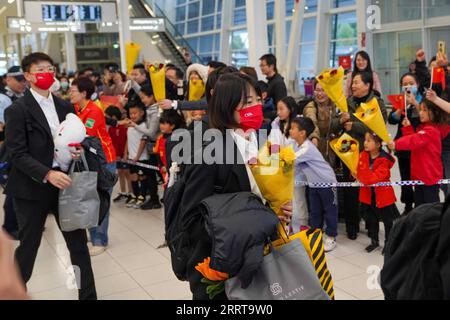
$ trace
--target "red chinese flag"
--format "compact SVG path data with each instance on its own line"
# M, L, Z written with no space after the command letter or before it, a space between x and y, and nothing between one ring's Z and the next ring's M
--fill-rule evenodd
M105 106L105 110L108 106L112 105L120 108L124 107L120 104L119 100L119 96L115 96L101 95L100 98L101 103Z
M402 109L402 114L405 114L405 98L404 94L398 94L396 95L388 95L387 97L389 101L390 101L392 105L394 110Z
M352 65L351 66L352 61L351 56L340 56L339 59L339 66L341 66L345 69L343 70L347 70L351 69Z
M440 67L442 68L433 68L433 84L441 84L443 90L447 89L446 88L446 76L444 68Z

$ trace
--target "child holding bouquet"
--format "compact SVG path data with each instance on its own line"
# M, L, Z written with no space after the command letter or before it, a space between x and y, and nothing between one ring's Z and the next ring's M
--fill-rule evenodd
M291 120L290 136L295 142L294 148L296 152L296 158L295 162L296 170L296 184L299 182L306 182L310 184L317 183L338 183L333 170L317 148L308 138L315 129L315 125L311 119L302 117ZM309 188L309 225L314 229L322 229L324 225L324 219L326 223L326 228L324 240L324 248L325 252L329 252L335 249L336 244L338 217L337 195L336 188L329 187L319 188L313 186ZM304 216L298 216L299 213L294 211L293 216L293 225L298 227L299 222L303 225L308 218Z
M379 230L379 221L382 220L385 228L385 244L388 239L390 231L393 225L393 220L400 215L395 204L396 200L394 190L392 186L388 186L370 187L360 187L359 198L361 205L361 209L365 214L368 227L368 233L372 243L365 250L370 253L379 247L379 240L378 236ZM383 182L390 182L390 171L396 160L389 154L382 149L382 140L374 132L367 132L365 135L364 150L361 154L356 177L359 181L366 185L371 185Z

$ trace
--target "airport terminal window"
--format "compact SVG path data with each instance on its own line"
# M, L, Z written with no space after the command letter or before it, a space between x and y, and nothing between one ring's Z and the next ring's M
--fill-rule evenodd
M188 21L187 26L187 33L190 34L194 33L198 33L198 19L194 19L196 20L192 20Z
M188 10L188 17L189 19L193 18L197 18L199 15L199 2L197 1L198 2L189 3Z
M203 16L208 15L214 13L215 10L216 0L203 0L202 3L202 14Z
M274 50L275 44L275 35L274 28L275 30L274 24L269 24L267 25L268 37L268 42L269 50Z
M274 18L274 0L268 0L266 4L266 19L269 20L273 20Z
M306 0L305 3L305 13L310 13L317 12L318 2L318 0Z
M403 21L418 20L422 18L421 0L399 0L395 1L389 0L373 0L372 3L380 6L381 10L381 24L391 23L395 23Z
M246 9L245 4L246 6L246 1L244 0L235 0L234 3L233 26L234 25L239 25L246 24Z
M214 29L214 16L209 16L207 17L203 17L201 21L201 31L210 31Z
M331 20L330 51L330 58L329 67L336 67L338 63L339 56L352 55L358 51L357 40L357 29L356 14L355 10L350 12L347 12L333 15Z
M450 0L426 0L425 4L426 16L429 18L444 16L450 15Z
M231 37L231 48L232 64L237 67L246 66L248 63L248 34L246 28L241 30L237 30L232 32Z
M332 8L339 8L347 6L351 6L356 4L356 0L332 0ZM390 2L396 2L394 1L390 0L392 1Z
M303 24L298 65L298 73L299 79L312 77L314 74L314 70L316 62L316 32L317 18L315 17L305 19ZM302 87L300 91L301 93L303 88Z

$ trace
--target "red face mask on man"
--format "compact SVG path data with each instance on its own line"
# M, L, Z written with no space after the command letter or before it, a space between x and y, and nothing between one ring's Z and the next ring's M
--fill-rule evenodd
M54 82L54 73L52 72L44 72L42 73L34 73L33 75L35 76L36 80L37 81L33 84L36 85L39 89L43 90L47 90L51 87Z
M257 130L261 128L263 121L264 117L263 116L263 108L262 104L257 104L244 109L239 110L240 116L240 125L241 129L245 132L252 130Z

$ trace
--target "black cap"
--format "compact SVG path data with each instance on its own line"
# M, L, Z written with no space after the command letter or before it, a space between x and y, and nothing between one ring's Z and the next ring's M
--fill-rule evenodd
M8 71L7 76L12 77L13 77L18 81L25 81L25 78L22 70L20 66L13 66L8 69Z

